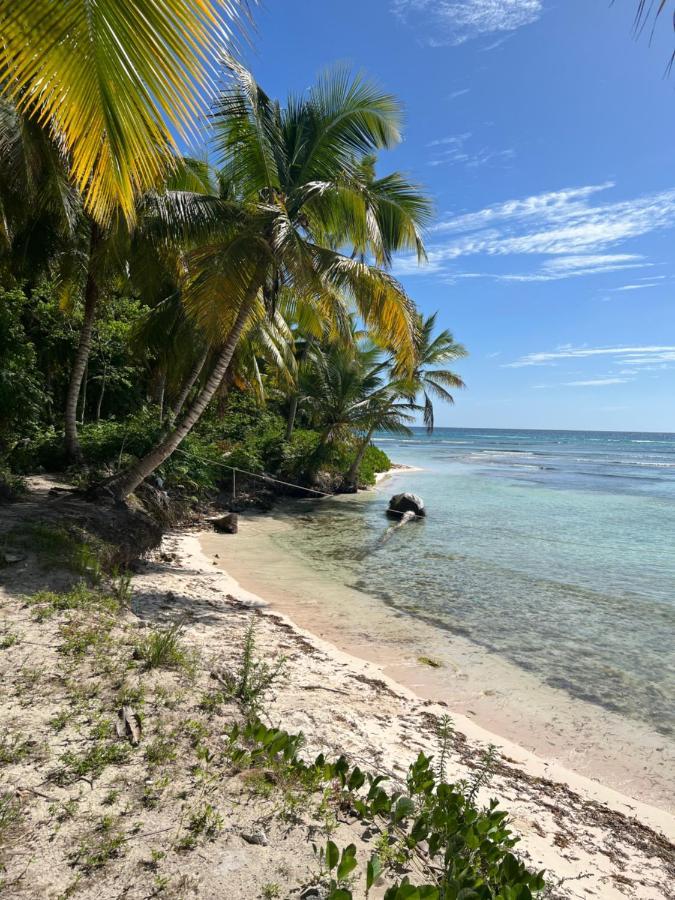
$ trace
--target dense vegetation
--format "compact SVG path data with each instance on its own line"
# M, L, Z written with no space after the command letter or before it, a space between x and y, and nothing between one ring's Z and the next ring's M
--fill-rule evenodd
M233 58L227 60L228 86L213 99L209 142L216 167L171 151L158 154L152 140L166 119L166 85L129 133L127 106L146 103L157 73L128 27L144 3L119 11L120 41L146 81L128 80L95 33L81 61L70 63L50 43L42 21L28 32L35 11L23 10L6 28L17 55L0 58L0 278L3 336L0 340L0 464L14 472L75 467L79 478L103 481L109 494L123 500L159 469L162 481L211 488L217 480L212 466L185 462L200 457L334 489L372 482L374 470L387 462L369 446L374 431L405 432L418 407L433 430L433 399L453 400L450 391L464 384L446 365L466 352L447 331L436 333L434 316L424 320L390 269L394 252L408 250L424 261L422 230L430 219L430 199L400 172L380 176L377 154L400 140L400 107L395 99L367 81L340 69L323 77L302 97L275 102ZM185 78L200 71L205 51L194 46L203 36L203 18L196 16L192 39L179 28L174 24L153 23L183 65ZM87 178L82 176L81 144L90 140L91 121L79 121L86 107L93 118L120 124L105 161L91 155ZM34 93L47 63L60 104L47 92ZM94 75L115 85L96 100L85 86ZM190 120L181 83L173 112ZM23 57L27 40L45 59ZM74 20L68 37L75 45L82 37ZM105 33L111 23L94 18L91 27ZM243 409L248 410L250 430L240 426Z

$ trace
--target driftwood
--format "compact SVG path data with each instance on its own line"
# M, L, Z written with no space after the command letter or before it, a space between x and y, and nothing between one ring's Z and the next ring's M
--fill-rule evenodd
M140 719L131 706L125 705L118 711L118 719L116 725L116 730L118 737L128 739L132 746L137 746L140 742L142 729Z

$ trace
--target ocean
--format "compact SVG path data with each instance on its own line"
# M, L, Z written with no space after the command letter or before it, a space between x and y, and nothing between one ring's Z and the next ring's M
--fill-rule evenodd
M546 684L621 715L649 724L661 734L675 734L675 434L437 428L432 437L419 430L405 439L377 435L375 440L395 462L415 467L388 480L368 496L305 504L292 529L277 537L282 550L308 562L320 560L324 575L377 599L413 621L417 618L451 635L455 633L522 668ZM428 518L391 531L384 513L391 493L412 490L424 498Z

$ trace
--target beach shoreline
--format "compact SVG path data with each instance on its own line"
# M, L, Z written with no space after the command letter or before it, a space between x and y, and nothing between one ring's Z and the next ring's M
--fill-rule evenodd
M509 745L508 754L524 762L530 754L540 762L540 774L576 784L576 775L587 782L586 787L598 802L606 803L613 790L624 812L631 813L644 806L644 820L656 827L673 828L672 743L645 723L634 722L540 683L537 678L458 635L445 633L422 619L394 611L382 601L323 578L315 569L300 563L275 546L275 539L294 524L277 511L269 516L242 516L240 534L230 538L207 532L199 534L200 547L210 561L226 571L242 589L257 597L256 602L288 616L295 624L353 658L364 661L423 702L442 702L454 718L461 717L464 727L477 727L491 743Z
M675 818L664 810L635 800L607 786L537 756L521 746L488 732L469 718L452 712L447 705L423 699L384 672L381 667L344 651L334 643L305 628L275 605L240 583L209 550L207 532L168 535L165 543L176 552L181 567L199 578L201 591L206 583L221 596L250 610L268 624L263 649L272 656L285 646L290 634L305 647L293 677L303 683L279 691L270 715L286 729L312 733L309 753L333 740L333 751L344 752L360 760L376 760L379 770L401 775L407 757L413 758L420 751L435 753L435 724L450 711L458 755L452 760L448 778L466 778L466 765L479 760L490 745L496 745L500 763L486 797L494 795L509 812L512 824L521 839L520 848L535 867L545 867L554 880L562 879L565 886L554 896L581 898L593 894L607 898L667 898L670 873L653 874L671 854L675 833ZM332 691L342 696L326 704L322 691ZM654 855L653 845L663 848ZM348 687L355 680L357 689Z

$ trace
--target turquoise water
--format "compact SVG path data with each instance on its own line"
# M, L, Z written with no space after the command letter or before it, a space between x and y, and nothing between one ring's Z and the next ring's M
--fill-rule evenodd
M438 429L430 439L421 430L409 439L376 439L395 461L423 468L398 475L373 496L303 504L298 526L280 538L286 550L312 561L321 560L324 573L438 627L459 634L512 661L550 685L633 718L649 722L662 733L675 733L675 435L573 432ZM422 495L429 510L427 520L388 533L384 512L390 495L406 489Z

